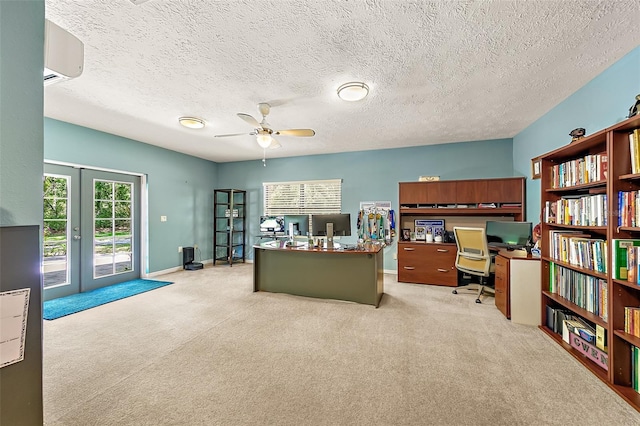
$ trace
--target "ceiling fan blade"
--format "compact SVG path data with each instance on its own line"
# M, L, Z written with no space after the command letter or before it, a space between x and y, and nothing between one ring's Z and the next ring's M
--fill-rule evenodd
M310 137L315 135L315 131L311 129L289 129L285 130L279 130L274 132L275 135L291 136L302 137Z
M260 124L255 118L250 115L242 113L237 113L238 118L239 117L255 128L261 128Z
M214 135L214 137L223 137L240 136L247 135L249 134L245 132L245 133L228 134L218 135Z

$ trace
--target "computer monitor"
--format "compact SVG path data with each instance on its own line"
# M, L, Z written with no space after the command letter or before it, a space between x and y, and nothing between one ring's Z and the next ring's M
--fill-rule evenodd
M494 245L506 247L514 247L523 248L532 238L532 222L501 221L486 221L486 232L487 240L490 245Z
M351 230L350 213L342 213L340 214L314 214L311 218L311 224L314 236L327 236L327 223L333 223L333 236L351 236Z
M289 232L290 226L293 225L293 236L306 236L309 231L309 215L284 215L284 225L285 231L290 237Z
M263 234L284 234L285 229L284 222L284 216L260 216L260 232Z

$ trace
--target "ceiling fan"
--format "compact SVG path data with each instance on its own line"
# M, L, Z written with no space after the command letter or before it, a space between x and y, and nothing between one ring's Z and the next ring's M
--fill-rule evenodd
M258 109L262 116L262 121L258 122L255 118L250 115L242 113L236 115L255 128L254 130L247 134L256 136L256 140L259 146L264 149L268 148L273 149L281 147L280 143L272 136L277 135L303 137L310 137L315 135L315 131L311 129L299 129L273 130L270 124L265 120L270 111L270 105L267 103L258 103ZM214 137L225 137L245 135L248 133L238 133L234 134L215 135Z

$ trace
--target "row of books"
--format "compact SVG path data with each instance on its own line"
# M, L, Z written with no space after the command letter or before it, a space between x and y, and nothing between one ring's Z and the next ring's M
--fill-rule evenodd
M640 285L640 274L638 271L640 255L640 239L612 239L612 276L614 279L625 280Z
M604 181L607 179L608 164L607 152L601 152L603 153L586 155L585 157L576 159L552 166L552 188L561 188L574 186L593 182Z
M551 230L549 233L549 255L553 259L598 272L607 273L607 242L602 239L592 238L588 235L579 231L563 230Z
M640 338L640 307L624 307L624 331L635 336Z
M566 268L554 263L549 263L550 275L550 286L549 291L562 297L570 301L576 305L594 314L607 321L608 317L608 292L606 280L588 275Z
M607 226L607 194L595 194L597 195L575 196L566 196L554 201L546 201L545 206L545 222L578 226Z
M631 345L631 375L632 387L636 392L640 393L640 348L635 346Z
M577 315L566 309L546 306L547 320L547 327L561 335L564 341L593 361L597 365L608 371L608 355L607 334L606 329L598 324L594 325Z
M640 226L640 191L620 191L618 194L618 209L619 213L618 220L618 226L622 226L633 227Z
M631 164L631 173L635 174L640 173L640 129L635 129L633 132L629 133L629 140Z

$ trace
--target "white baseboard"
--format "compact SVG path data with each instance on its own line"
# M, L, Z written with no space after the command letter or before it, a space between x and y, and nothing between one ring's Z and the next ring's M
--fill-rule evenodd
M158 271L155 271L148 274L143 274L143 278L149 278L158 276L170 273L181 271L183 270L183 266L178 266L176 267ZM213 263L212 259L206 259L208 260L199 261L199 263L207 264L211 264Z

